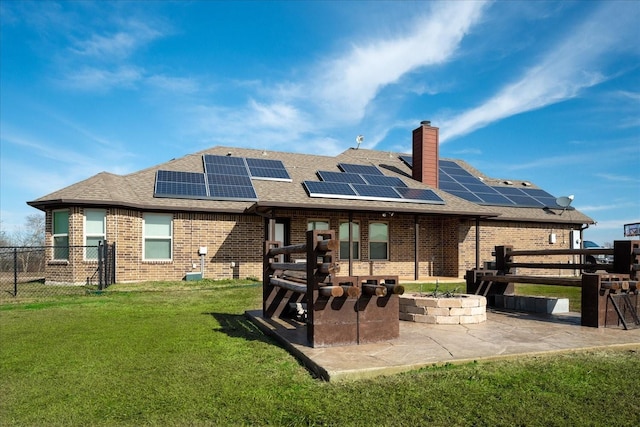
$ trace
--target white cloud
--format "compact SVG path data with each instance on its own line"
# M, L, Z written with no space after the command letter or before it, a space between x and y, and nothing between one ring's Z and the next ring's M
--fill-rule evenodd
M135 35L123 32L119 32L110 36L92 35L90 39L81 41L77 43L76 47L71 48L72 52L85 56L92 56L101 59L106 59L113 56L122 57L128 56L135 48L139 42Z
M336 121L355 121L362 118L368 105L383 87L395 83L403 76L422 67L443 63L453 56L460 42L474 24L481 18L485 2L444 2L435 4L431 14L414 22L410 32L399 37L372 40L367 43L354 44L346 54L322 64L310 83L312 100L317 104L322 112Z
M132 156L130 152L117 150L110 145L105 146L90 144L82 144L83 150L80 150L69 147L65 150L64 145L51 140L46 140L46 137L34 137L18 130L12 129L10 125L2 122L2 134L1 141L3 148L3 169L7 168L9 164L15 164L16 160L7 161L12 158L24 158L28 155L32 165L36 165L47 174L46 167L40 166L54 161L56 164L69 165L63 168L62 179L74 180L83 179L94 174L100 170L109 170L115 173L129 173L131 168L124 164L124 159ZM84 129L73 129L83 135L90 136ZM45 184L51 184L47 180L43 180ZM30 176L39 174L31 174L25 173ZM115 164L106 164L111 161Z
M577 96L581 90L598 84L610 78L602 72L607 62L608 54L613 50L628 49L628 45L638 42L636 26L640 9L631 2L606 2L587 21L571 32L569 36L537 64L529 68L518 80L505 86L495 95L482 104L443 122L441 126L443 130L440 136L441 142L466 134L501 119L524 112L533 110Z
M198 81L192 78L178 77L173 77L162 75L154 75L148 77L145 81L150 85L162 90L171 92L188 94L197 92L200 87Z
M627 176L605 173L596 173L595 176L602 179L610 181L619 182L624 181L629 182L638 183L638 177L636 176L630 177L632 176Z
M283 103L263 104L252 99L249 102L249 109L250 111L247 116L249 120L261 126L265 126L271 128L284 128L294 123L298 123L303 122L302 113L292 105Z
M280 83L266 89L261 82L234 82L235 86L251 92L251 96L246 105L234 109L215 106L201 106L192 110L197 115L195 131L210 135L210 139L216 143L260 146L260 141L270 141L270 145L287 150L333 154L341 152L353 141L340 141L328 135L334 130L357 124L363 118L368 107L384 87L396 83L404 76L422 67L444 63L453 57L462 39L481 18L486 2L444 2L433 4L429 15L421 16L409 25L406 33L390 38L381 31L369 40L352 45L343 53L315 64L304 79ZM387 126L378 123L368 125L369 137L366 145L371 148L398 124L391 124ZM412 127L417 120L407 125ZM292 146L291 141L299 142Z
M85 40L78 41L69 49L78 55L92 57L99 60L120 59L130 56L134 51L156 39L164 36L160 30L153 28L146 24L135 20L131 20L122 24L122 28L108 35L92 34Z
M49 144L38 141L32 138L14 133L9 130L5 127L2 134L2 139L3 145L7 143L16 146L25 151L31 153L31 156L41 157L58 162L69 164L90 164L90 158L83 156L72 150L65 150L53 144Z
M144 75L142 70L136 67L128 66L122 66L112 70L86 66L77 71L73 71L67 74L64 78L64 85L77 89L92 91L105 92L115 88L132 88L143 79Z
M637 209L638 207L637 203L631 202L623 202L621 203L609 203L602 205L590 205L582 206L578 207L579 210L585 212L611 211L619 211L622 209L626 209L633 208Z

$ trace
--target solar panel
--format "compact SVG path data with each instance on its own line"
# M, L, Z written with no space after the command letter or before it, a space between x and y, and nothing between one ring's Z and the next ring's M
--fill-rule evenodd
M463 184L463 185L467 186L467 184L475 185L488 186L482 182L484 181L482 181L476 177L469 175L451 175L452 178L459 183Z
M558 205L556 201L558 199L547 192L541 189L524 188L520 190L527 195L533 198L547 207L558 208L562 208L562 206Z
M279 160L268 159L250 158L246 158L246 161L249 168L256 167L261 168L280 169L284 169L283 163Z
M481 198L484 203L502 206L507 206L514 205L514 203L506 197L498 193L494 192L495 193L474 193L477 197Z
M424 203L444 203L444 201L431 190L409 189L404 181L398 177L385 176L376 166L340 163L338 165L342 172L326 171L317 171L317 175L322 181L318 182L310 181L305 181L304 186L310 197L344 198L348 199ZM405 198L402 194L406 194Z
M513 195L520 196L526 195L526 193L520 189L519 188L511 187L494 186L493 188L500 193L507 196Z
M460 166L452 162L449 162L454 166L442 166L442 164L439 165L439 169L444 171L450 175L455 176L473 176L472 174L464 169Z
M280 160L264 159L247 158L246 161L252 178L270 180L291 181L291 178L283 163Z
M462 183L467 189L469 191L475 194L478 193L490 193L499 194L489 186L480 182L478 183L471 184L467 183Z
M342 172L324 171L318 171L317 174L323 181L328 182L337 182L350 183L365 184L365 181L360 174Z
M250 167L251 177L257 179L273 180L284 181L292 181L288 173L285 169L266 168L254 167Z
M401 188L396 188L396 191L405 199L425 202L431 203L444 204L444 200L437 195L434 191L426 189L415 189L403 187Z
M205 184L204 175L201 173L176 171L158 170L156 175L157 181L172 182L194 183L198 183Z
M359 196L367 198L399 199L399 195L392 187L388 187L375 185L359 184L353 184L352 186L356 191Z
M513 195L508 196L508 198L514 202L517 206L524 207L542 207L545 205L533 198L526 195L521 196Z
M220 200L247 201L258 201L257 196L253 187L243 186L230 186L208 185L210 197Z
M413 166L413 156L403 155L399 156L399 158L408 166L412 168Z
M478 204L482 204L483 202L484 201L472 193L468 191L447 191L448 193L461 198Z
M209 185L235 186L243 186L252 187L251 179L247 176L230 175L212 174L207 174L207 180Z
M349 164L341 163L337 166L343 171L349 173L363 174L372 175L385 175L375 166L371 165Z
M207 193L206 186L203 184L186 183L162 181L156 182L154 196L159 197L184 198L207 198Z
M317 181L304 181L303 183L310 197L331 197L342 196L342 198L354 198L358 195L348 183L344 183Z
M396 177L392 177L381 175L361 175L365 180L367 184L373 185L377 185L393 187L408 187L400 178Z
M440 181L440 183L439 188L443 190L448 192L453 191L461 191L465 192L468 191L465 187L458 183L451 181L452 182L444 181Z
M203 155L205 173L212 174L232 175L249 176L249 172L246 164L244 158L240 157L236 157L213 155L207 155Z
M515 203L518 207L539 207L544 206L556 208L561 208L556 203L556 198L545 191L540 189L525 189L513 187L509 187L495 186L494 189L504 195Z
M213 164L206 167L206 173L211 174L238 175L236 176L249 176L249 173L245 165L240 166L234 165L217 164Z
M451 176L444 172L440 169L439 174L439 181L440 183L445 182L456 182L454 178L451 177Z
M200 173L174 171L158 170L156 174L156 181L154 191L154 197L187 198L206 198L207 196L204 174Z
M556 202L556 198L544 190L538 189L492 186L488 185L454 161L446 160L439 160L439 188L453 195L478 204L486 204L504 206L531 207L539 207L543 206L557 208L561 208ZM409 166L413 168L413 156L402 155L398 158Z
M240 157L224 156L218 155L204 154L203 157L205 165L209 164L214 165L228 165L241 166L245 166L244 158Z
M251 180L246 160L242 157L225 156L205 154L203 158L207 181L207 187L210 198L218 200L247 201L258 201L257 196Z

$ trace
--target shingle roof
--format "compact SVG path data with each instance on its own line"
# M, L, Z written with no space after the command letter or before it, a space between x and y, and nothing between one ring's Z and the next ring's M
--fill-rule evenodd
M193 211L241 213L253 210L265 210L279 207L284 208L365 211L388 211L425 214L483 217L497 217L511 220L547 222L592 223L592 219L573 209L569 215L542 209L492 206L481 206L433 188L412 179L410 168L398 158L400 154L364 149L349 149L335 157L218 146L133 173L122 176L104 172L30 202L29 205L42 209L48 206L91 205L126 207L149 210ZM160 169L193 172L203 172L203 154L229 155L253 158L276 159L282 161L291 177L291 182L252 180L259 202L159 198L154 197L155 172ZM313 198L309 197L302 184L305 180L318 181L317 170L338 171L337 163L349 163L375 165L386 175L399 177L411 188L431 189L444 200L444 204L422 204L399 202ZM466 163L458 161L462 165L477 173Z

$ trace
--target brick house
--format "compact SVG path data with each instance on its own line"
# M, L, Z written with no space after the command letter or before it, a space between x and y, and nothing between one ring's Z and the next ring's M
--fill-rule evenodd
M462 277L466 271L492 260L494 245L512 245L516 248L567 248L593 220L574 209L565 210L555 203L555 198L527 181L490 178L461 160L438 158L438 129L423 121L413 132L412 155L352 148L334 157L218 146L123 176L104 172L27 203L46 213L46 238L49 245L93 246L102 239L117 245L116 281L179 280L189 273L202 272L205 278L261 277L263 241L267 239L292 244L304 242L305 231L312 228L336 229L340 242L341 275L393 274L412 281L434 276ZM83 254L70 256L68 251L49 251L47 280L81 283L96 269L96 260ZM237 166L223 166L224 159ZM557 262L573 262L566 258Z

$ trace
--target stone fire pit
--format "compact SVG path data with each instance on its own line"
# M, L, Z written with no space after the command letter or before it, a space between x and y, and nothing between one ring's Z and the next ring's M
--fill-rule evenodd
M438 297L428 296L425 294L414 293L410 294L404 294L399 296L399 320L433 324L476 324L486 321L486 297L479 295L456 294L450 297Z

